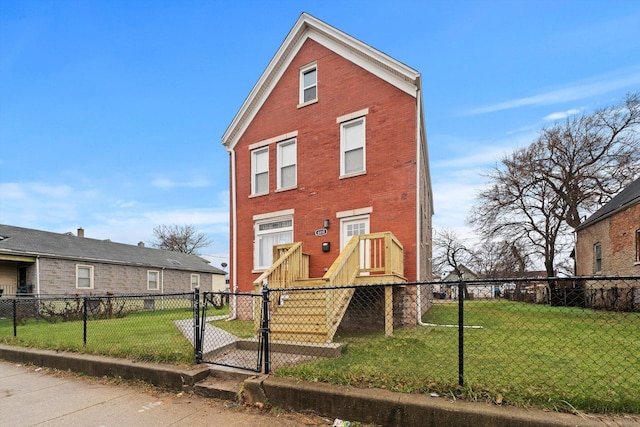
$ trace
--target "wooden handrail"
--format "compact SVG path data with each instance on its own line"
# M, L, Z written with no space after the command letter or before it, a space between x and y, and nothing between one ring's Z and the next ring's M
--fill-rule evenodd
M295 280L304 279L308 278L308 256L302 252L302 242L295 242L297 243L278 245L274 246L274 263L253 282L256 289L261 286L266 278L269 288L289 288Z

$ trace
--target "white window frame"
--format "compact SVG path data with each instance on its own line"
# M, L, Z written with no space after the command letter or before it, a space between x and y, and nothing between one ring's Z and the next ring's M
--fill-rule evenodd
M268 147L263 147L251 151L251 195L261 195L269 193L269 151ZM267 181L267 186L266 191L258 192L256 179L259 174L263 174L266 173ZM258 155L266 154L267 165L266 170L259 169L258 160Z
M594 260L593 269L594 273L601 273L602 271L602 258L603 260L602 251L602 244L599 242L594 244L593 249Z
M348 177L360 175L366 173L366 118L363 116L347 121L341 122L340 127L341 140L340 143L340 177ZM362 140L359 145L347 151L346 142L346 129L358 125L362 127ZM346 170L346 161L347 153L361 148L362 152L362 169L360 170L348 172Z
M200 287L200 275L198 274L191 274L190 277L190 284L191 290L193 290ZM195 283L194 281L195 278Z
M277 189L279 190L295 188L297 185L297 140L295 138L283 141L282 141L277 144ZM282 177L284 168L293 166L294 169L293 183L289 185L284 185ZM290 146L293 145L293 163L285 163L284 154L284 148Z
M79 289L94 289L94 267L90 265L83 265L80 264L76 265L76 288ZM86 270L84 269L89 270L89 286L80 286L80 282L81 276L80 278L79 271L82 270ZM82 279L87 279L84 277L82 277Z
M160 272L155 270L148 270L147 273L147 290L160 290ZM155 274L155 282L156 286L154 287L151 286L152 281L151 280L151 276Z
M314 62L306 65L300 68L299 83L299 103L298 107L305 106L318 101L318 71L317 64L314 60ZM315 70L315 83L306 86L304 81L305 75ZM311 88L315 88L315 97L311 99L305 100L305 90L309 89Z
M290 242L279 242L275 244L292 243L293 241L294 230L293 215L283 215L259 219L259 220L254 219L254 271L263 271L270 267L271 263L261 262L260 258L260 254L262 247L262 239L268 236L290 232ZM289 224L285 226L274 228L261 229L262 225L282 223L285 223L289 221ZM271 248L272 251L273 246Z

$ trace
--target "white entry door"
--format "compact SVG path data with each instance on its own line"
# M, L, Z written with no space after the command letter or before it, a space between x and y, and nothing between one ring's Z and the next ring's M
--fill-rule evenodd
M370 232L369 215L357 217L345 218L341 220L341 251L346 246L353 236L358 235L369 234ZM360 241L360 268L370 268L370 243L367 241Z

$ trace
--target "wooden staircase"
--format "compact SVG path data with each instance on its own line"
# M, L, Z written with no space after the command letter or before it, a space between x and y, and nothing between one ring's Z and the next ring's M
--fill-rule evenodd
M403 263L402 246L390 232L367 235L354 236L323 277L312 279L308 278L308 266L309 256L303 253L301 243L274 246L274 264L253 283L258 288L266 281L270 291L270 328L272 340L298 342L321 343L331 342L346 312L357 285L397 282L405 281L402 268ZM259 326L260 314L256 312L254 317L256 330ZM366 250L367 262L363 262L362 251Z

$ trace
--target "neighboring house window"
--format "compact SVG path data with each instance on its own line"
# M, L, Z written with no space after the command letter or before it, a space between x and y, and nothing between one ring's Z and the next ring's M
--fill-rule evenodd
M278 189L296 187L296 169L297 157L296 138L278 143L277 148L278 177L277 182Z
M594 273L601 272L602 270L602 250L601 243L596 243L594 246Z
M341 176L360 173L365 171L366 160L365 149L365 118L361 117L341 124Z
M77 265L76 268L76 288L81 289L93 289L94 282L93 271L94 271L93 266Z
M299 103L304 104L312 102L317 100L318 95L317 90L317 67L315 63L303 67L300 71L300 94Z
M159 272L157 271L153 271L149 270L147 276L147 286L148 290L159 290Z
M636 231L636 257L635 261L638 262L640 262L640 229L639 229L637 230Z
M273 246L278 244L293 243L293 217L280 217L267 219L260 221L256 221L255 226L254 268L258 270L263 270L269 267L273 261Z
M193 290L200 287L200 275L198 274L191 274L191 290Z
M252 187L251 191L253 195L269 193L269 160L268 147L258 149L251 151L252 161Z

